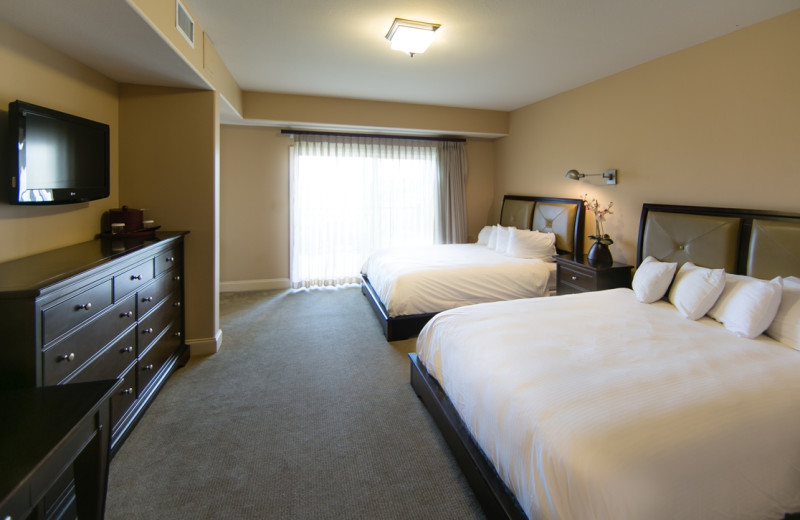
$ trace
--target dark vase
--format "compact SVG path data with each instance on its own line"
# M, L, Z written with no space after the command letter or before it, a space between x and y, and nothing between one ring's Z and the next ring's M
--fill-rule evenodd
M608 245L597 241L596 240L589 250L587 258L589 265L597 267L607 267L613 265L613 259Z

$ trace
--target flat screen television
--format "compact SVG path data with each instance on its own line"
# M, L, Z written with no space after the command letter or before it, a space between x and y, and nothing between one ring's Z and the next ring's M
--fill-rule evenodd
M11 204L42 205L77 203L109 197L110 175L110 148L109 125L17 100L9 104L9 127Z

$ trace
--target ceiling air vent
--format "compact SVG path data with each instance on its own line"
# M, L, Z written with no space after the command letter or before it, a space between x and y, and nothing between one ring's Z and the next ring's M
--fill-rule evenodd
M176 27L193 49L194 47L194 21L189 13L179 0L176 0Z

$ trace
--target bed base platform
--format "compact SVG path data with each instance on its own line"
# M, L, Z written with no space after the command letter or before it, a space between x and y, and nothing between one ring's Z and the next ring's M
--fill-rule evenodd
M511 492L499 476L491 463L475 441L452 404L437 381L430 376L415 353L409 353L411 385L428 410L447 443L487 517L493 519L525 520L528 518Z
M368 299L374 312L380 323L387 341L393 341L405 339L417 336L424 326L436 313L418 314L394 317L390 317L385 307L378 296L375 290L370 283L366 275L361 275L362 282L361 284L362 292Z

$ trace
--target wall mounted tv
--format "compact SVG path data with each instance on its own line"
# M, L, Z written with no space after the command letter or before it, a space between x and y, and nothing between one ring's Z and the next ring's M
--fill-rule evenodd
M109 197L110 163L109 126L105 124L17 100L9 104L9 127L11 204L42 205L77 203Z

